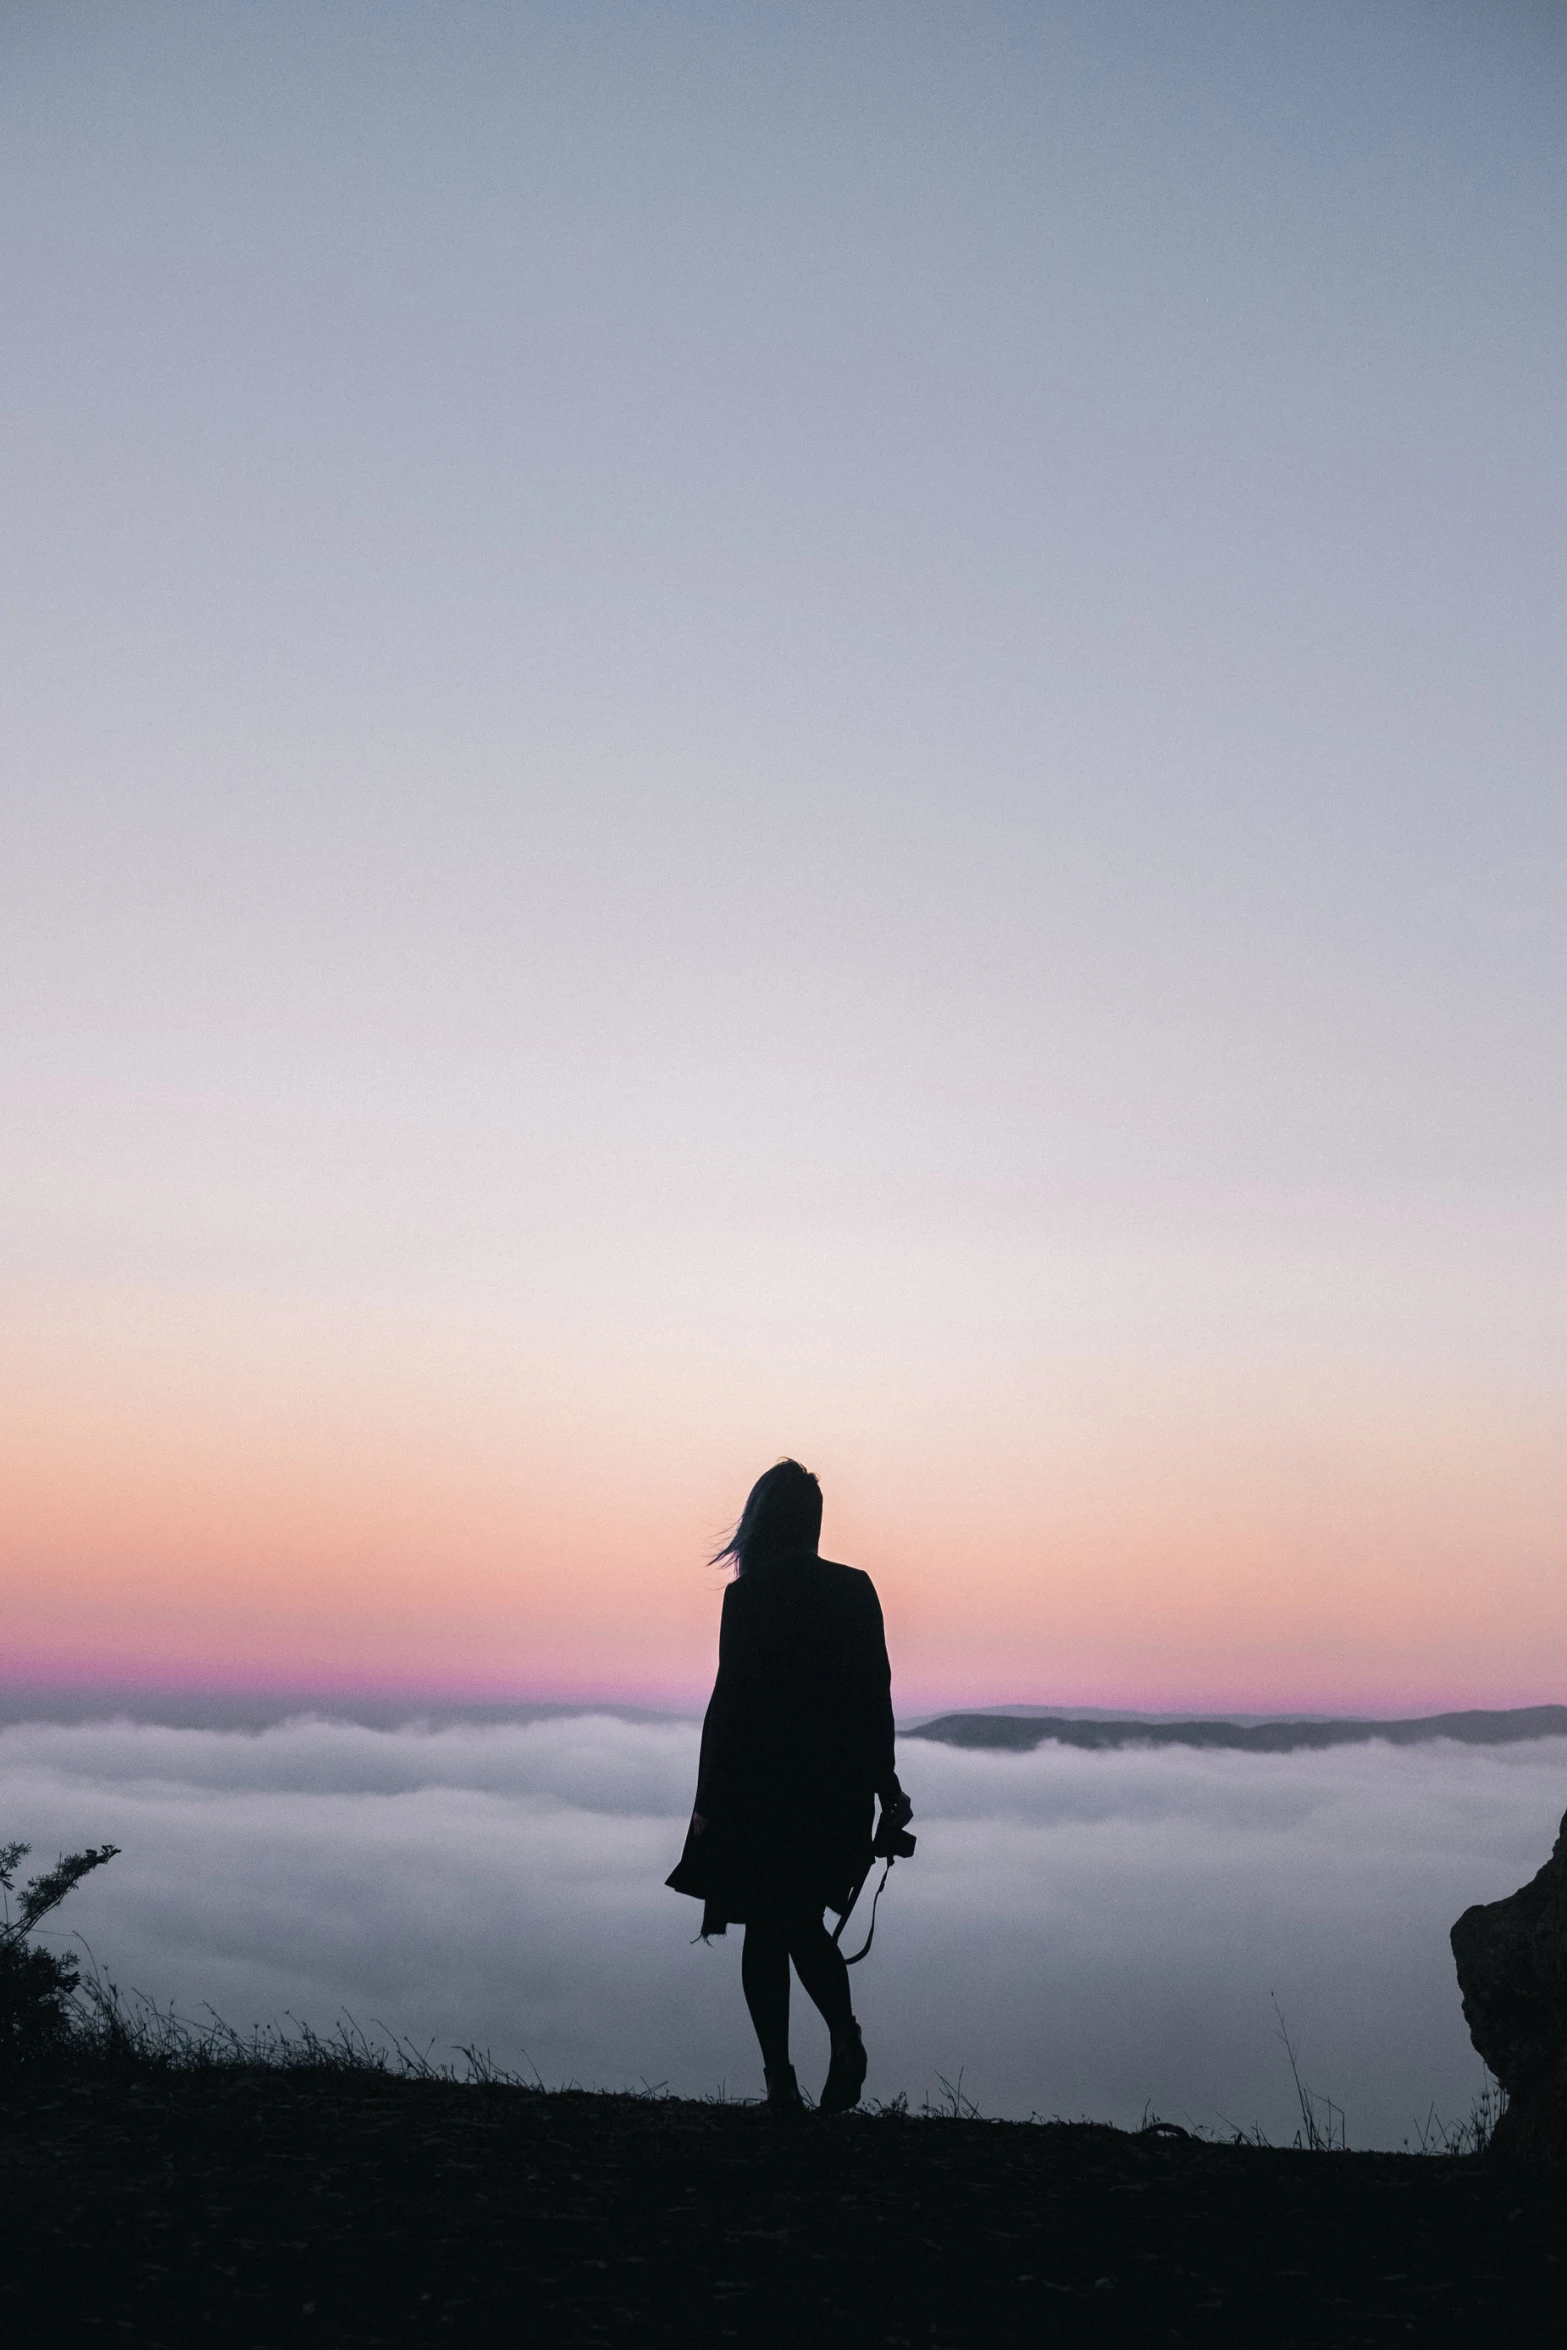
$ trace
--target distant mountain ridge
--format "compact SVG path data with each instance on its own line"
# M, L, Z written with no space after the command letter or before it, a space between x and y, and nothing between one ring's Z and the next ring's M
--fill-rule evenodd
M1299 1718L1228 1720L1201 1717L1168 1720L1098 1715L1087 1717L1030 1711L1011 1714L984 1712L946 1714L899 1734L960 1747L1023 1753L1049 1741L1092 1751L1142 1744L1263 1753L1280 1753L1376 1741L1406 1746L1443 1738L1475 1746L1493 1746L1567 1735L1567 1706L1547 1705L1498 1711L1471 1710L1411 1719L1380 1720Z

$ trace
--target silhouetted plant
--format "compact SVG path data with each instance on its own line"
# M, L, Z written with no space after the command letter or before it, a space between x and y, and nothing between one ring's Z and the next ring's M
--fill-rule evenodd
M961 2119L982 2119L977 2103L963 2092L962 2083L963 2071L960 2067L956 2083L939 2073L936 2077L943 2095L934 2103L927 2091L921 2110L926 2118Z
M1288 2030L1282 2011L1275 1997L1272 2002L1277 2022L1277 2034L1286 2052L1301 2117L1301 2126L1294 2141L1296 2149L1317 2152L1347 2151L1344 2110L1329 2097L1311 2089L1304 2083L1299 2066L1299 2051Z
M74 2024L70 2002L80 1976L72 1957L43 1948L31 1938L41 1921L55 1910L85 1876L114 1857L120 1848L108 1844L61 1857L53 1868L33 1878L17 1892L14 1872L31 1847L23 1841L0 1845L0 2055L0 2064L13 2067L57 2052L69 2039Z
M1483 2155L1488 2151L1497 2124L1507 2107L1506 2093L1487 2069L1466 2118L1452 2123L1445 2122L1432 2104L1424 2122L1416 2122L1415 2152L1458 2157Z

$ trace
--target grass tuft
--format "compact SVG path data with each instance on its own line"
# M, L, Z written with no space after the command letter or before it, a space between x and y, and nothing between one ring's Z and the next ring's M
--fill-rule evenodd
M1432 2104L1424 2121L1415 2123L1413 2144L1407 2137L1404 2142L1405 2150L1418 2154L1457 2157L1483 2156L1489 2151L1494 2134L1507 2105L1506 2092L1487 2068L1483 2073L1482 2085L1472 2100L1468 2115L1454 2123L1445 2122Z
M1286 2052L1301 2118L1294 2142L1295 2149L1316 2152L1342 2152L1347 2150L1346 2120L1344 2109L1323 2093L1312 2090L1304 2081L1300 2068L1298 2046L1292 2039L1276 1997L1272 1997L1279 2038Z

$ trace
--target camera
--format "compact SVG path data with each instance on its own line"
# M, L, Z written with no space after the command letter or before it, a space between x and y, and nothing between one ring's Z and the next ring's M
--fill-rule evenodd
M915 1853L917 1839L907 1831L907 1823L912 1814L912 1804L900 1789L891 1802L883 1799L873 1844L873 1851L876 1857L890 1860L910 1857Z

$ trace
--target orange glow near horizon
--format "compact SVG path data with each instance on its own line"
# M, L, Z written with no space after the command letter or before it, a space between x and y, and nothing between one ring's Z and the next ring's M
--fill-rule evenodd
M693 1442L711 1396L636 1423L547 1410L541 1392L489 1412L438 1413L428 1393L356 1392L339 1380L281 1389L254 1372L240 1388L107 1377L92 1405L31 1386L26 1431L0 1478L7 1678L42 1683L406 1694L438 1699L574 1699L684 1706L701 1703L711 1676L721 1573L704 1565L757 1469L784 1447L721 1423ZM1089 1436L1042 1425L1031 1448L1006 1426L952 1428L944 1452L924 1429L863 1420L850 1441L794 1444L822 1475L828 1503L824 1548L874 1573L887 1613L900 1711L1009 1701L1204 1710L1411 1712L1554 1698L1567 1615L1560 1569L1563 1484L1546 1427L1529 1430L1514 1413L1380 1424L1352 1413L1284 1427L1264 1409L1221 1414L1186 1408L1113 1417Z

